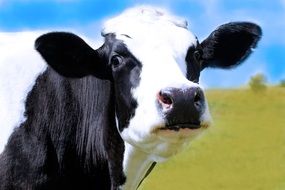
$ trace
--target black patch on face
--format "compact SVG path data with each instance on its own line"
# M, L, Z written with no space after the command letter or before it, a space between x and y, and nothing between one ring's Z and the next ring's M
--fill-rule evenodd
M132 95L131 90L139 85L140 80L140 76L142 65L127 48L125 44L121 41L116 39L114 34L110 34L104 38L106 38L105 45L110 46L109 59L109 65L112 71L114 89L116 101L116 115L118 119L118 126L120 131L127 127L128 127L130 119L134 116L137 106L137 102Z
M187 64L187 76L186 74L187 79L193 82L198 83L199 83L200 72L201 70L202 57L202 53L203 53L200 45L197 39L197 47L192 46L188 48L187 54L185 59Z

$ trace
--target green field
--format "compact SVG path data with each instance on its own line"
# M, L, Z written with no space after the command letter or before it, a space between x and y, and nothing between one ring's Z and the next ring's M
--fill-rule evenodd
M158 164L154 170L143 183L139 190L285 190L285 88L277 87L272 87L262 94L256 94L247 89L225 90L208 90L206 93L214 122L214 126L212 127L193 143L184 151L175 157L164 163Z

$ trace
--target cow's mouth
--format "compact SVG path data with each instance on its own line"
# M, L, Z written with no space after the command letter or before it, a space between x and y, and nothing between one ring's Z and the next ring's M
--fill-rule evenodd
M189 129L193 130L201 128L203 126L199 123L177 123L173 124L166 124L165 127L159 129L164 130L180 131L178 130L182 129Z

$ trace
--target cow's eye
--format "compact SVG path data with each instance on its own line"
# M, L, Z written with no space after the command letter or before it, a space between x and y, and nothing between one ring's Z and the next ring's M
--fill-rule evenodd
M194 53L194 58L197 60L195 61L199 61L201 59L202 55L202 51L198 50L197 49Z
M111 64L113 68L118 68L116 67L120 66L123 61L123 58L122 57L118 55L114 55L111 59Z

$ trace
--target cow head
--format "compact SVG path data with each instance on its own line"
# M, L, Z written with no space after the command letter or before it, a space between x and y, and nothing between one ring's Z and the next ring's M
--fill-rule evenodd
M261 36L261 28L255 24L247 22L232 22L219 27L200 43L195 35L188 30L186 21L174 17L163 11L145 8L128 10L121 15L106 22L102 34L106 41L99 49L94 50L75 34L58 32L45 34L37 39L35 46L49 65L57 72L66 77L83 77L87 75L93 75L100 79L112 81L114 87L117 127L124 141L152 155L153 161L159 161L176 153L183 144L190 140L210 125L211 120L205 96L199 84L199 77L202 70L209 67L226 69L235 67L246 59L256 45Z

